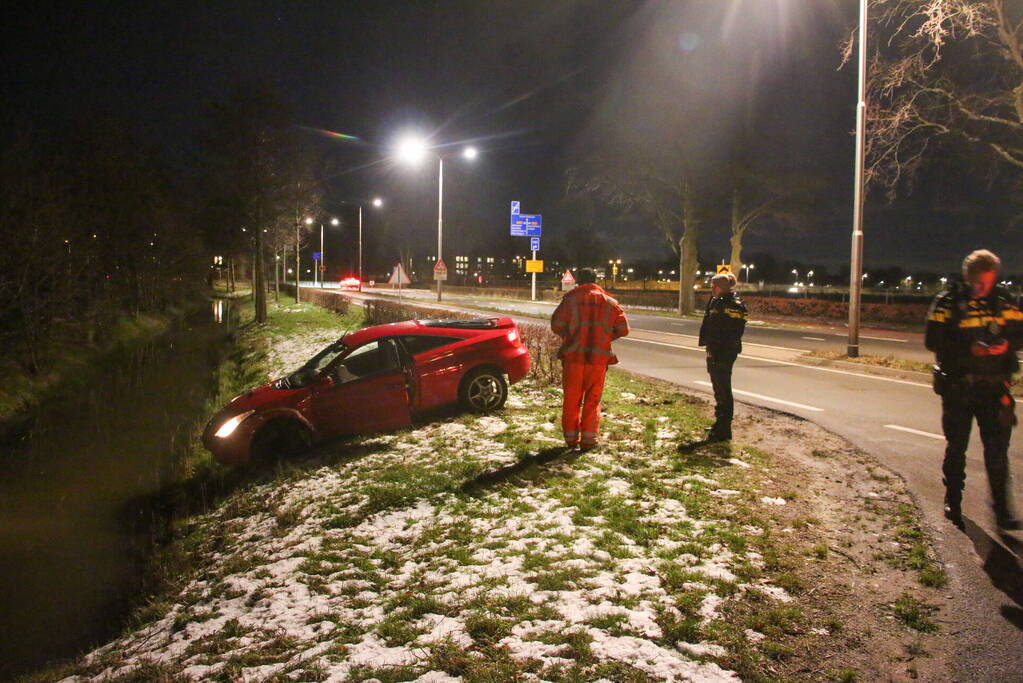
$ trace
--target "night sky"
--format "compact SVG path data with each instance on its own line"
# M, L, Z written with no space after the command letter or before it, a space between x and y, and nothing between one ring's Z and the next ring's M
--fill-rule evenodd
M635 150L638 154L682 144L707 165L728 155L745 120L756 135L748 151L775 164L808 169L822 181L819 215L801 231L765 232L748 237L745 255L768 249L780 259L837 266L848 261L851 215L855 73L840 66L839 43L855 22L856 2L849 0L726 0L638 2L603 0L465 0L332 2L96 2L73 8L43 2L8 5L4 18L4 70L5 136L21 128L67 133L69 123L112 114L187 165L196 130L208 105L242 81L269 81L291 105L296 125L357 135L363 144L343 143L310 133L327 157L322 170L333 198L386 197L386 221L422 249L436 241L436 169L403 169L387 156L399 131L416 127L441 145L472 141L482 154L471 168L454 159L445 168L445 253L507 239L508 201L521 200L524 212L545 214L545 237L558 234L557 206L565 194L565 170L594 150ZM940 197L925 182L914 195L889 206L874 197L866 217L865 268L893 264L936 271L953 270L967 251L983 245L1003 255L1009 270L1023 261L1023 249L986 187L964 183L959 196ZM609 210L599 212L592 229L625 259L671 257L654 227ZM727 256L727 210L707 226L700 250L706 259Z

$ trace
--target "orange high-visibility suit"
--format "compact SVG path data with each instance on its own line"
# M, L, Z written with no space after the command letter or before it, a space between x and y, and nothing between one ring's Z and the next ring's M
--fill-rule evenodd
M563 387L564 393L562 424L566 444L589 449L596 445L599 432L600 402L604 386L607 365L619 362L611 348L611 342L628 334L629 327L625 314L615 299L594 283L581 284L566 294L552 315L551 328L563 341L558 354L563 363Z

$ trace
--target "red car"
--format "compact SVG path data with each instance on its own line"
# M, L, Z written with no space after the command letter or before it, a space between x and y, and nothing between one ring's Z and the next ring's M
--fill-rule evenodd
M530 356L513 321L507 317L464 320L410 321L369 327L347 334L321 351L293 373L238 396L213 417L203 432L203 444L224 464L240 464L252 459L296 454L316 442L339 435L387 431L410 425L412 414L458 401L468 410L487 412L501 408L507 399L508 385L524 378L530 369Z

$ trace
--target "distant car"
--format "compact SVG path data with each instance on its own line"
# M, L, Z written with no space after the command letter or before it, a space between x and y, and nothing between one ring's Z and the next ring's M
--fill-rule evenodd
M354 277L351 277L340 280L340 288L343 290L358 290L360 287L360 282L359 278Z
M411 321L373 326L349 333L320 351L296 371L238 396L212 418L202 434L204 444L222 464L241 464L253 459L293 455L317 442L340 435L389 431L409 425L413 414L459 401L467 410L483 413L500 409L506 402L509 385L527 376L531 359L514 322L508 316L467 320L439 320Z

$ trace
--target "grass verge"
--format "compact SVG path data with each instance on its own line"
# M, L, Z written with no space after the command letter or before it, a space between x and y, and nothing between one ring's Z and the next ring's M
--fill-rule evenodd
M528 381L514 387L506 409L495 415L446 414L398 433L337 441L263 476L239 479L218 504L175 525L165 581L125 635L62 670L61 674L127 680L156 676L166 679L451 681L455 680L746 680L813 679L855 680L858 673L839 657L817 658L815 652L847 649L852 628L820 604L818 567L832 562L845 575L844 550L813 535L820 522L802 511L810 491L776 468L776 455L739 444L698 444L694 438L709 421L705 402L665 387L612 371L604 394L603 444L587 454L564 451L559 433L560 391L546 383ZM245 367L273 370L337 337L338 318L300 307L272 311L270 327L249 326L252 353ZM911 520L905 517L891 520L912 535ZM888 607L911 617L912 604Z

